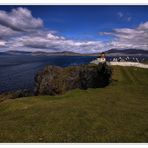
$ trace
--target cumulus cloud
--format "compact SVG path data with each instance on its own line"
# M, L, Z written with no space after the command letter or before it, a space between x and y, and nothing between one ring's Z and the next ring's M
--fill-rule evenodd
M43 21L39 18L34 18L29 10L25 8L20 7L16 9L12 9L12 11L10 12L8 12L0 10L0 39L6 40L5 41L5 46L6 44L11 46L11 44L10 43L14 40L10 38L20 37L22 35L26 34L30 34L34 32L39 32L39 31L43 26Z
M148 22L141 23L141 24L135 28L117 28L112 30L114 31L110 32L104 32L100 34L107 35L112 35L113 37L112 41L105 42L101 41L79 41L67 39L65 37L57 35L55 32L49 31L41 31L34 33L25 36L17 37L10 43L12 47L24 47L33 48L38 50L40 49L41 50L45 49L47 51L71 51L83 53L93 53L108 49L115 48L122 49L127 48L131 48L135 49L136 48L148 50Z
M19 7L15 9L14 10L13 8L11 12L8 12L0 10L0 39L1 39L5 40L0 42L0 46L5 46L9 48L10 50L20 48L30 50L34 49L39 50L58 51L65 51L84 52L97 52L100 48L102 49L104 45L101 41L77 41L71 40L59 35L58 36L56 31L54 31L45 29L43 25L43 21L39 18L34 18L31 13L31 11L26 8Z
M1 9L0 14L0 24L11 29L15 31L22 31L26 32L35 30L41 28L43 25L43 23L41 19L39 18L34 18L29 10L25 8L20 7L16 9L12 9L12 11L10 12L2 11Z
M115 39L109 43L109 46L112 48L136 48L148 50L148 22L144 22L146 23L142 23L137 27L133 29L129 28L123 28L115 29L111 32L105 32L101 34L107 35L111 35L115 37Z
M32 16L31 11L25 8L18 7L20 8L14 9L13 8L11 12L1 11L0 12L0 47L7 47L7 50L15 50L17 49L31 51L37 51L42 50L51 52L56 51L70 51L82 53L93 53L101 51L112 48L137 48L144 49L148 50L148 22L143 23L139 24L140 25L135 28L116 28L112 30L114 31L109 32L105 32L101 33L102 35L113 36L112 40L107 42L101 41L95 41L89 40L85 41L68 39L63 36L59 35L57 31L45 29L43 25L43 21L39 18L36 18ZM120 13L119 12L119 17L124 17L124 14Z
M47 36L48 39L51 40L56 40L60 39L64 40L65 38L61 36L54 35L53 33L48 33Z
M17 38L15 38L11 44L13 48L16 47L27 47L39 49L45 49L49 51L71 51L83 53L96 52L98 52L98 50L103 48L104 45L103 42L99 41L76 41L64 38L63 36L59 36L55 34L51 33L47 33L45 36L45 33L43 37L42 35L40 36L24 36Z
M6 42L2 40L0 40L0 47L5 47Z
M21 34L20 33L15 31L10 28L0 25L0 38L3 39L1 38L6 38L14 36Z

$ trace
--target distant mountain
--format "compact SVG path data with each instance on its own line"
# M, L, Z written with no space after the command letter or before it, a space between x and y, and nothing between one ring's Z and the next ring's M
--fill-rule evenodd
M38 55L36 56L41 55L52 56L56 55L55 56L57 55L58 56L62 55L65 56L78 56L82 54L73 52L68 51L58 52L44 52L41 51L37 52L32 52L32 55L36 55L34 56Z
M22 55L26 54L24 55L28 54L26 55L32 54L32 52L20 51L15 51L11 50L13 51L0 52L0 55L19 55L24 54Z
M17 55L22 54L31 54L33 52L24 51L20 51L10 50L12 51L7 51L8 54L19 54Z
M129 54L127 55L131 54L129 55L133 54L131 55L136 54L138 55L141 54L143 55L144 54L148 54L148 51L147 50L137 49L121 49L123 50L119 49L111 49L105 52L108 54L127 54L125 55Z
M78 53L69 51L55 52L51 52L37 51L33 52L23 51L17 51L11 50L13 51L0 52L0 55L21 55L25 54L26 55L41 56L97 56L100 54L98 53L85 53L81 54L83 53Z
M20 54L26 55L41 56L97 56L101 53L86 53L84 54L67 51L59 52L51 52L37 51L33 52L25 51L18 51L12 50L10 51L4 52L0 52L0 55L22 55ZM111 50L105 51L105 52L107 56L115 56L130 55L144 55L148 56L148 52L147 50L137 49L121 49L123 50L119 49L109 49Z
M0 52L0 55L23 55L21 54L25 55L23 54L27 55L31 55L38 56L43 55L47 56L58 55L56 56L60 55L58 56L63 55L72 56L77 55L81 55L81 54L73 52L66 51L60 52L51 52L37 51L33 52L25 51L20 51L10 50L12 51Z

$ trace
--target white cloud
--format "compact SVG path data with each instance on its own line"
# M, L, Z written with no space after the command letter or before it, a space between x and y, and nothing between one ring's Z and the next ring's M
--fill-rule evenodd
M47 34L47 38L50 40L56 40L60 39L64 40L65 38L61 36L54 35L54 34L50 32L50 33Z
M117 15L121 18L124 16L122 12L118 12Z
M43 21L39 18L34 18L31 13L31 11L25 8L20 7L16 9L12 9L12 12L0 11L0 33L1 37L6 39L5 42L5 47L6 45L9 49L13 49L20 48L30 50L34 49L38 50L59 51L65 51L84 52L82 53L89 52L98 52L98 50L103 49L104 45L103 42L99 41L78 41L67 39L65 37L57 35L55 31L45 29L43 26Z
M0 25L0 36L1 38L10 37L18 34L20 33L13 30L10 28Z
M147 22L143 23L140 24L137 29L140 30L148 30L148 20Z
M144 22L146 23L142 23L137 27L133 29L129 28L123 28L115 29L111 32L105 32L101 34L108 35L112 35L116 38L114 40L110 42L110 47L115 48L136 48L148 50L148 22Z
M5 47L6 42L2 40L0 40L0 47Z
M33 35L35 36L24 36L17 38L14 39L11 43L12 48L21 47L36 48L36 50L41 50L45 49L47 51L48 48L48 51L71 51L84 53L87 52L87 53L92 52L98 52L98 50L103 49L104 45L103 42L99 41L76 41L64 38L64 37L56 35L57 34L47 33L47 35L41 36Z
M10 46L12 46L13 38L16 38L17 36L21 37L21 35L28 34L33 34L33 32L39 32L40 28L44 27L43 26L43 21L39 18L34 18L29 10L25 8L19 7L16 9L12 9L12 11L10 12L8 12L0 10L0 39L6 40L5 41L5 47L7 44L8 48ZM16 43L19 44L21 43Z
M67 39L62 36L60 36L53 32L47 31L42 31L34 33L29 35L18 37L17 37L10 42L8 43L13 47L25 47L38 50L42 50L44 49L47 51L70 51L84 53L91 53L109 49L114 48L120 48L118 49L127 48L136 48L148 50L148 29L147 31L148 23L146 22L142 24L133 29L131 28L117 28L112 30L114 31L110 32L104 32L100 34L108 35L112 35L114 38L110 41L106 42L100 41L79 41Z
M148 22L142 23L138 26L135 28L116 28L111 32L105 32L101 33L102 35L113 36L112 40L107 42L99 41L91 41L93 40L84 41L68 39L63 36L58 35L58 32L51 30L44 29L43 22L40 18L34 18L31 13L31 11L25 8L16 8L18 9L14 9L10 12L2 11L0 11L0 46L3 47L7 47L7 49L12 50L20 49L21 50L35 51L40 50L53 51L70 51L84 53L91 53L109 49L114 48L138 48L148 50ZM119 17L124 17L124 14L120 13L119 12Z
M124 21L128 21L128 22L132 20L132 18L128 13L118 12L117 14L120 19Z
M15 31L25 31L23 32L33 31L42 27L43 25L43 23L41 19L39 18L34 18L29 10L25 8L20 7L16 9L12 9L12 11L10 12L8 12L0 10L0 24L11 29Z

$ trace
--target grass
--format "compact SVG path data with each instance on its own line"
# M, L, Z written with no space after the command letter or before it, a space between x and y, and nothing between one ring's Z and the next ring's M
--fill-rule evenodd
M0 103L0 142L108 142L148 142L148 70L139 68L129 67L125 67L113 66L113 81L111 85L105 88L82 90L77 89L72 91L70 91L63 95L55 96L46 96L28 97L16 99L9 99L4 101Z

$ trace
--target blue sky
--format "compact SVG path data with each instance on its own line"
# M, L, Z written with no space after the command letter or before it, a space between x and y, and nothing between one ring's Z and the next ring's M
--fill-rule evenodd
M0 6L0 25L9 28L14 31L11 36L11 32L9 36L1 37L1 45L8 48L12 50L11 47L16 48L22 47L22 49L26 49L30 47L30 50L40 49L43 50L45 49L49 51L72 50L72 43L74 46L72 51L81 52L96 52L99 50L105 50L109 48L139 48L147 50L148 48L145 38L147 37L148 15L148 6ZM38 48L33 45L30 46L25 44L29 40L31 45L32 43L29 39L29 37L35 39L32 37L39 37L40 43ZM30 18L33 24L29 23L29 25L32 25L31 31L34 31L29 33L29 32L26 28L29 27L25 23L26 15L28 12L31 14ZM16 27L18 28L25 27L26 31L21 31L13 29ZM141 40L145 40L141 46L136 45L138 40L141 45ZM48 35L50 32L49 44L45 39ZM20 42L20 46L16 46L15 42ZM11 18L14 18L15 21L13 25ZM28 38L24 45L22 41ZM8 18L10 18L7 22L3 20ZM18 38L18 36L22 38L21 42ZM130 35L131 42L127 38ZM47 46L42 47L46 42ZM20 20L21 23L18 23L17 20ZM40 18L40 22L36 19ZM55 42L52 41L54 37ZM15 13L11 13L15 10ZM27 19L28 23L29 21L28 17ZM6 28L2 29L6 31ZM34 33L40 31L40 33ZM69 47L66 49L66 45ZM26 11L21 11L24 9ZM133 39L136 38L136 41ZM144 34L145 36L141 35ZM36 42L35 40L32 41ZM88 48L85 47L88 46Z

